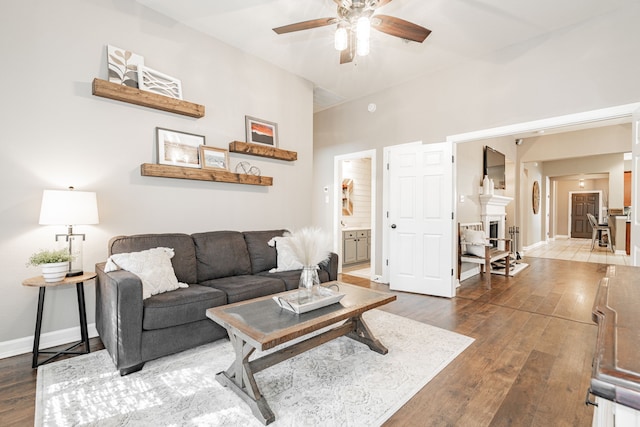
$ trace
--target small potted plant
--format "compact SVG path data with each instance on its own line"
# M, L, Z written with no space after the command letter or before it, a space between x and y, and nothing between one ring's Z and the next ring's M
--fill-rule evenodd
M71 256L66 248L58 250L41 250L31 255L27 263L27 266L40 266L45 282L51 283L63 280L69 269L69 261L71 260Z

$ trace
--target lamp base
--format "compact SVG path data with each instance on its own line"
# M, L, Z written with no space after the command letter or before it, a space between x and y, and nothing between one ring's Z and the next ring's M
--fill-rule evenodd
M84 273L83 272L82 270L75 270L73 271L69 271L66 275L66 277L73 277L80 276Z

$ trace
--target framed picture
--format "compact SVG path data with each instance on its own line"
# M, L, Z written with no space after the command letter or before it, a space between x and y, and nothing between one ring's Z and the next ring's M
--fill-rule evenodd
M199 146L205 144L205 136L198 135L156 127L156 132L157 146L158 164L179 166L196 168L200 168L199 153Z
M247 142L268 145L275 147L278 147L277 123L267 121L248 116L245 116L246 130L246 138Z
M145 66L140 66L138 69L138 83L140 89L173 98L182 99L181 81L180 80L157 71Z
M200 147L200 154L201 164L203 169L218 169L227 170L229 169L228 156L228 150L202 145Z
M130 51L113 46L107 44L108 80L111 82L136 88L139 88L138 75L139 71L144 65L144 58L140 55L134 53Z

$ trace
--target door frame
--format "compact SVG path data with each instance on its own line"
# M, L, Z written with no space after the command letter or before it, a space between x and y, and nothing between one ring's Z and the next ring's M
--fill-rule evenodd
M545 176L545 188L543 197L545 201L545 230L544 232L545 242L548 243L550 239L550 192L551 180L549 176Z
M567 217L568 225L568 238L571 239L571 233L572 211L572 198L573 194L579 194L598 193L599 195L598 218L599 222L602 218L603 206L603 190L580 190L578 191L569 191L568 198L569 196L568 207L568 219Z
M377 280L375 273L377 265L376 251L377 209L377 163L376 150L372 149L340 155L334 156L334 172L333 193L334 197L333 204L333 237L334 247L333 251L339 256L339 260L343 260L342 239L342 227L340 223L340 219L342 208L341 191L336 190L342 186L342 162L345 160L352 160L364 158L370 158L371 178L371 220L370 229L371 248L370 267L371 275L370 280ZM342 273L342 262L338 263L338 273Z
M632 123L632 171L634 179L632 185L632 205L636 204L640 196L640 172L635 166L640 163L640 102L617 106L537 120L448 136L447 140L455 144L491 138L510 136L543 131L613 119L630 118ZM631 263L635 266L640 266L640 209L634 209L632 213L633 217L631 223L631 244L632 248ZM516 224L523 224L524 214L517 203L516 208ZM457 165L454 163L454 178L458 175ZM518 200L522 199L522 194L515 194ZM454 212L457 217L456 207L454 203ZM548 194L545 190L544 198Z

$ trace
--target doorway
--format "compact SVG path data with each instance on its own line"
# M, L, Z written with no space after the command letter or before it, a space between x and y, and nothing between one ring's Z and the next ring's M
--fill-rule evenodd
M376 150L367 150L334 157L334 208L333 212L334 238L334 251L339 255L340 263L338 267L338 273L344 272L343 268L372 280L379 280L376 270L377 261L375 248L376 236L376 208L377 204L376 189Z
M583 127L597 127L600 123L604 124L610 121L623 121L632 123L632 155L631 168L633 173L640 156L640 103L629 104L544 119L448 136L447 140L456 144L498 137L512 137L516 135L534 135L547 130L557 131L561 129L578 126ZM636 214L639 210L634 210L631 225L631 247L632 265L640 265L640 214ZM531 200L524 196L523 188L518 188L516 198L517 202L515 215L517 223L522 223L526 211L525 207ZM640 196L640 175L633 184L639 184L632 188L632 206ZM556 225L551 217L551 225L544 231L548 234L551 230L557 235ZM543 191L542 197L545 201L550 196L550 190L547 186ZM568 230L562 230L562 235L569 237ZM557 209L553 204L550 211ZM462 173L457 168L455 174ZM557 184L552 181L552 188ZM543 212L546 216L549 211ZM546 202L543 206L547 206Z

